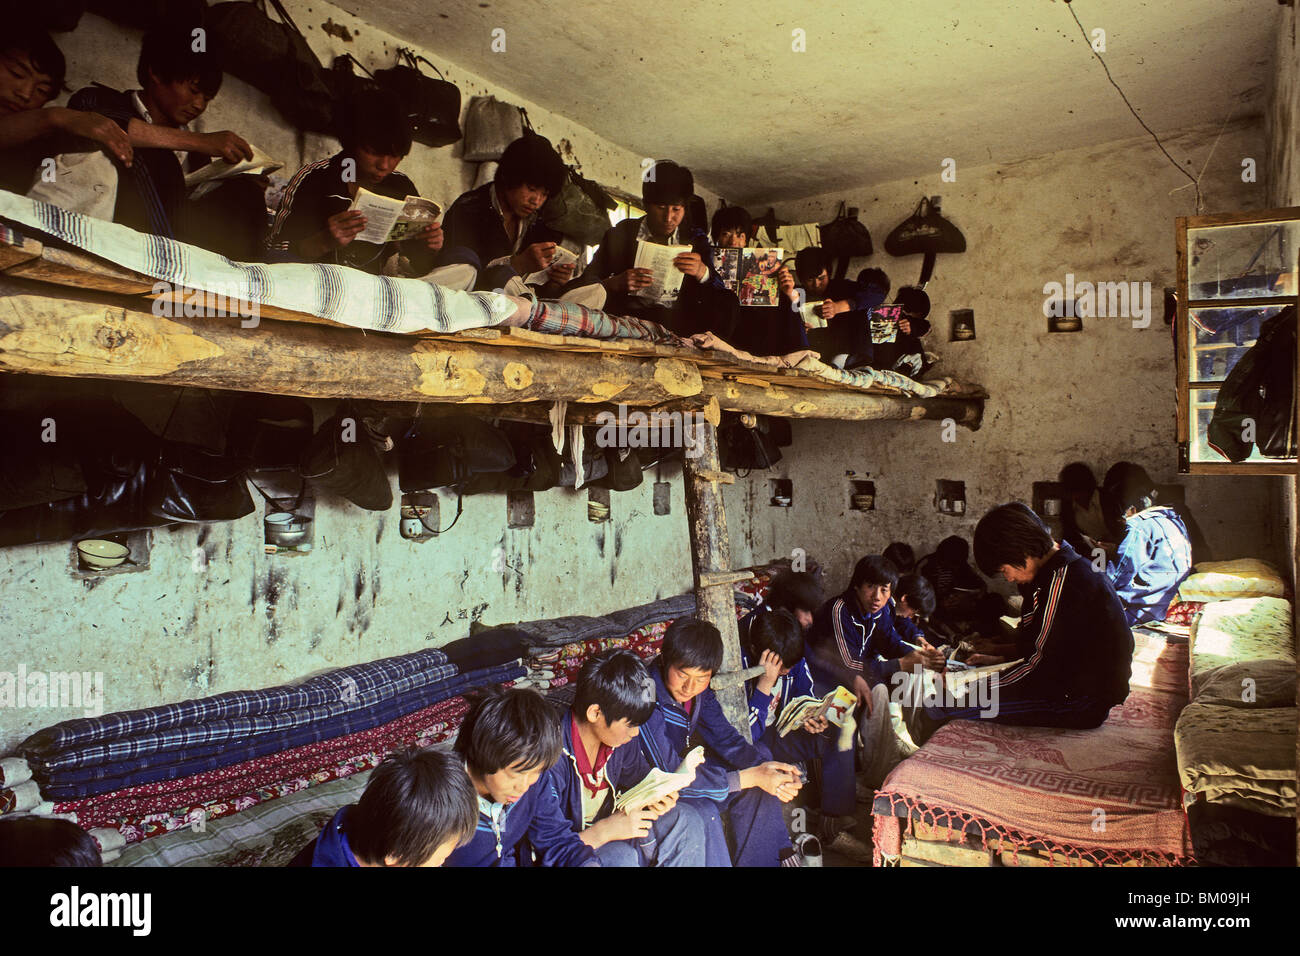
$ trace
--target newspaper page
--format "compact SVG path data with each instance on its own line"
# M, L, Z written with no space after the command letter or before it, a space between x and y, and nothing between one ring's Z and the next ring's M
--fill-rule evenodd
M186 187L191 190L204 184L243 174L268 175L282 168L284 164L274 159L256 146L251 146L252 158L248 160L242 160L233 164L223 159L216 159L185 176Z
M684 276L673 264L673 260L679 255L693 251L690 245L663 245L639 239L633 268L649 269L653 274L651 285L634 293L642 300L664 306L672 306L678 297Z
M379 195L363 188L359 188L348 211L360 211L365 215L367 223L365 229L354 238L358 241L379 244L407 239L441 217L441 209L436 202L416 196L408 196L404 199L395 199Z

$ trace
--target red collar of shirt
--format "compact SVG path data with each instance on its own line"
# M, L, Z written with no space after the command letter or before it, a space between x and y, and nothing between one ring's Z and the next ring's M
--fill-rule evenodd
M607 782L601 780L598 775L605 765L613 749L603 744L598 745L598 750L594 768L589 760L580 734L576 715L571 715L574 756L579 774L584 786L593 796L608 786Z

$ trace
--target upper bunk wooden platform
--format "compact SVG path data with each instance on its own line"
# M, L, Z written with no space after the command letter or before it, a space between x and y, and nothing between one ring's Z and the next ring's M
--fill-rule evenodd
M781 417L850 420L952 420L973 430L980 426L986 392L976 386L950 386L951 393L922 399L887 388L856 388L829 381L810 371L741 361L727 353L661 345L633 339L600 339L548 334L515 328L482 328L451 334L397 334L361 330L302 312L261 305L256 326L245 328L235 314L168 318L158 299L175 303L182 293L155 294L154 280L83 252L48 246L26 235L0 242L0 371L50 376L100 378L314 397L353 397L377 400L508 406L522 418L535 418L540 408L528 404L570 401L592 413L609 404L709 409L768 414Z

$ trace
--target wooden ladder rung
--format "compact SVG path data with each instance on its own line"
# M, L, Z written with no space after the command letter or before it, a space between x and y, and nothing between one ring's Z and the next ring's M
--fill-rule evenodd
M716 471L695 471L694 476L704 481L717 482L723 484L734 484L735 480L735 476L731 473Z
M697 580L697 587L718 587L753 580L753 574L748 571L707 571L698 573Z

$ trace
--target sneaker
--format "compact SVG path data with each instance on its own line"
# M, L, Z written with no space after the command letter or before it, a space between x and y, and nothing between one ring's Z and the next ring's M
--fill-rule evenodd
M921 748L913 741L903 714L903 704L892 701L889 706L891 725L896 739L899 752L905 757L910 756Z
M838 833L833 840L826 845L826 850L841 855L859 864L870 865L873 860L873 853L872 848L848 831L844 830Z
M813 834L806 833L798 836L794 842L795 855L802 861L799 865L806 867L823 867L823 859L821 841Z

